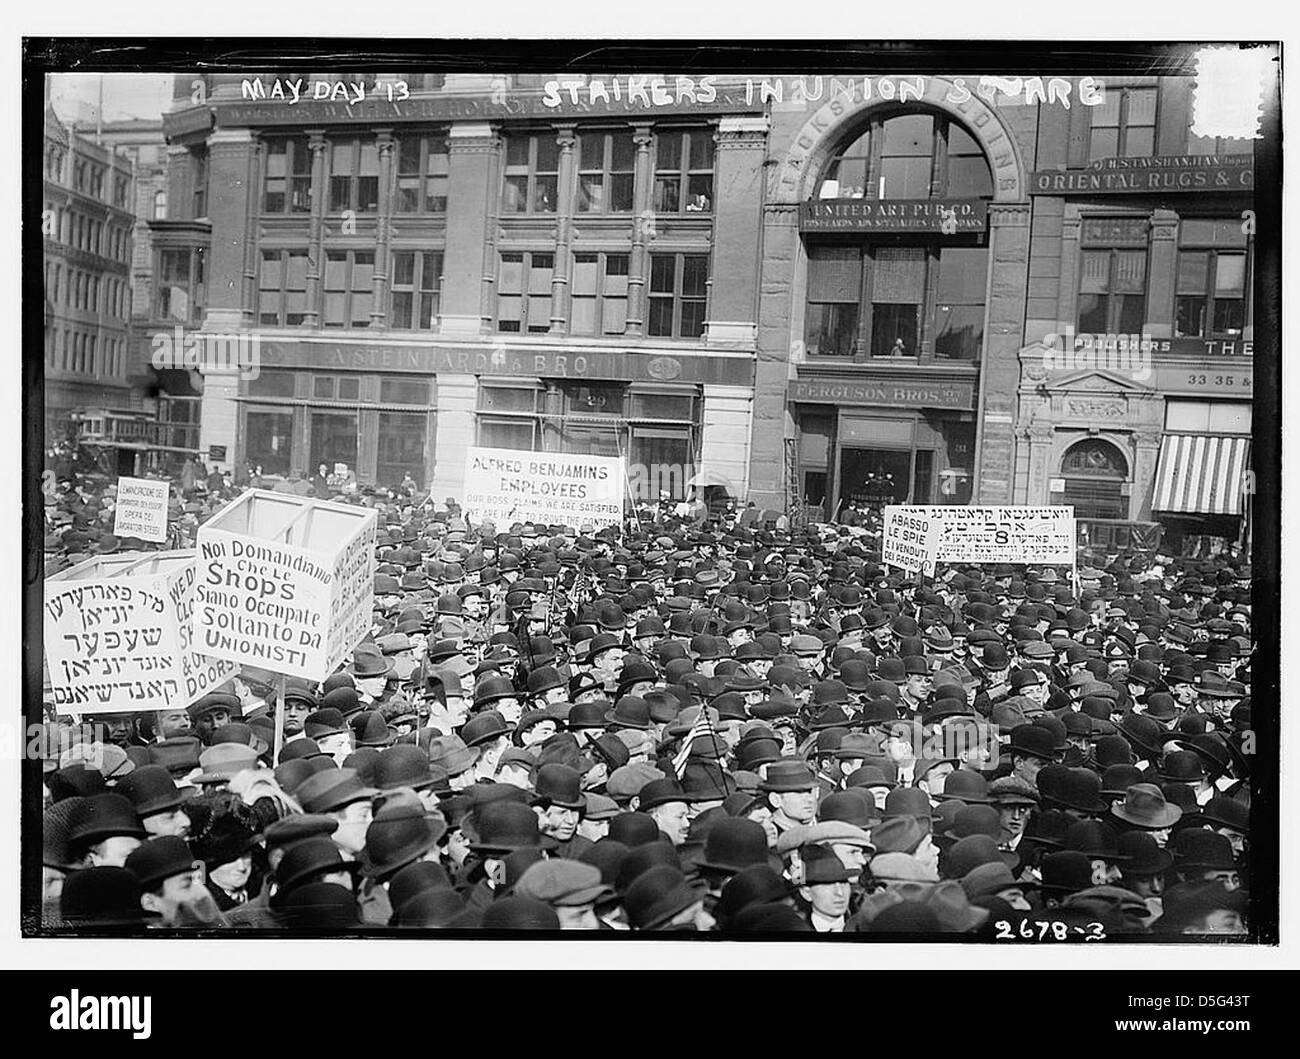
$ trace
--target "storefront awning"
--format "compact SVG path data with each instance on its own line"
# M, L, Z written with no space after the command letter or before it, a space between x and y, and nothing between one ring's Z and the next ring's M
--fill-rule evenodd
M1250 438L1242 436L1222 436L1198 434L1171 434L1163 437L1151 510L1158 512L1239 516L1242 512L1242 500L1248 467Z

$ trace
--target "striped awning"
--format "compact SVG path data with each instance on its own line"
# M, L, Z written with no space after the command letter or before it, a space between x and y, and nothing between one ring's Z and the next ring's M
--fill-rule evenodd
M1152 511L1174 513L1240 515L1249 461L1250 437L1194 434L1168 434L1162 440L1152 505Z

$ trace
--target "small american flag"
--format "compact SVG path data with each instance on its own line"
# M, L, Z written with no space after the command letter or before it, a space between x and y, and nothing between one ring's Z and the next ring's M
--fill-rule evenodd
M679 750L673 759L673 766L676 777L680 780L684 772L693 745L696 739L703 737L713 738L715 733L710 720L707 707L702 706L698 717L685 737Z

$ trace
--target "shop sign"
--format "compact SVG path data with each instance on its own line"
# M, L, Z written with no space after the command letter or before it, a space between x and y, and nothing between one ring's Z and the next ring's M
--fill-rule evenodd
M986 229L987 201L983 199L948 199L884 200L857 198L810 200L800 205L800 230L806 232L926 232L948 235L967 233L981 233Z
M971 410L974 406L974 382L948 380L938 381L923 380L917 381L873 379L839 380L823 379L798 379L792 384L791 399L797 402L877 406Z
M1139 158L1114 158L1101 160L1084 169L1037 171L1031 174L1030 193L1040 195L1175 192L1253 192L1253 155L1202 156L1186 155Z

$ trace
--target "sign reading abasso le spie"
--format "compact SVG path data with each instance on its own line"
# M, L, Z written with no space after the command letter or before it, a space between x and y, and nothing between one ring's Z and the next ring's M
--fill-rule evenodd
M578 527L587 522L597 528L621 522L625 492L625 468L622 459L581 454L539 453L476 447L469 449L466 462L464 512L473 521L489 520L502 529L514 523L537 522Z
M928 575L933 573L935 560L935 544L938 533L939 521L934 512L941 510L934 507L917 505L886 505L885 510L882 543L882 562L912 572L919 572Z
M119 477L117 484L115 506L114 535L121 537L133 537L152 542L165 542L167 538L167 524L170 483L130 477Z

